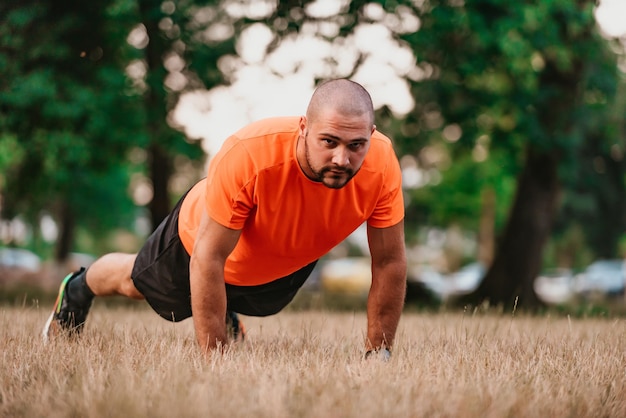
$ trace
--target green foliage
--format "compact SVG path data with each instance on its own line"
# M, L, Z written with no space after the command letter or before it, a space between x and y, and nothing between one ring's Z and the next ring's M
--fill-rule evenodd
M118 29L129 26L108 20L112 17L102 12L111 2L86 3L74 1L62 3L32 0L1 5L0 15L4 16L0 31L0 62L4 69L0 89L0 146L9 149L11 157L1 163L4 175L2 216L9 219L20 213L35 224L42 210L56 215L63 202L69 203L78 224L92 222L94 215L107 212L111 219L131 207L125 192L128 174L120 175L117 168L129 148L141 141L143 135L137 130L144 118L136 96L129 95L123 62L117 60L128 47L125 41L126 34ZM93 190L119 189L117 193L109 194L109 204L104 207L99 198L85 199L85 188ZM110 37L107 27L118 27L117 37ZM106 218L101 225L110 226Z
M502 227L506 220L515 189L515 178L508 176L502 176L502 172L507 170L503 163L498 165L498 161L503 162L508 158L502 151L491 157L492 163L474 161L470 155L458 157L445 173L440 183L417 189L410 194L412 198L407 212L412 212L406 216L411 216L415 213L421 214L420 224L425 224L445 227L450 224L456 224L466 229L478 231L480 215L483 209L482 194L484 190L489 189L493 190L496 197L495 220L497 229Z
M457 142L444 143L453 157L452 163L439 168L443 176L441 183L415 193L416 201L408 209L431 212L427 220L439 223L468 219L463 224L470 227L479 214L478 196L482 187L493 187L493 183L480 181L484 174L469 162L468 154L486 145L489 157L479 165L488 168L492 179L509 185L503 199L498 198L497 225L503 227L502 216L508 212L513 183L524 163L525 148L531 147L544 152L554 152L561 160L561 179L566 188L564 201L566 206L557 225L557 234L585 213L587 235L593 235L593 229L606 232L610 224L617 225L617 237L624 228L624 215L613 213L609 219L603 216L607 207L624 208L624 168L616 169L615 180L601 179L583 167L592 165L599 152L590 150L590 144L597 143L597 147L608 149L617 141L615 124L624 124L623 114L611 120L610 111L618 80L615 55L596 31L593 13L595 2L548 0L540 2L508 2L497 0L454 2L431 0L418 7L412 2L397 2L412 9L421 19L422 27L418 32L399 36L410 45L427 77L411 83L417 103L415 109L406 119L412 130L395 136L402 150L418 155L423 147L441 140L444 129L451 124L458 125L463 133ZM616 203L601 205L594 203L600 195L615 196ZM441 121L435 125L429 123L433 113L439 115ZM428 205L439 207L429 210Z
M626 209L623 146L617 142L624 125L624 104L615 100L617 81L614 53L594 29L593 10L596 2L555 0L511 2L501 0L431 1L350 1L338 15L322 19L307 14L310 1L280 2L265 17L229 16L221 0L167 2L148 0L99 0L95 2L27 0L0 4L0 150L0 186L3 198L2 217L11 218L19 213L35 223L42 210L57 215L64 202L71 202L78 227L100 233L117 226L130 226L135 209L127 194L130 175L147 168L130 164L125 156L132 147L163 151L163 172L178 154L197 162L204 157L198 142L184 142L182 133L168 125L167 115L183 92L230 82L230 74L217 66L221 59L234 56L239 33L250 24L262 22L276 34L270 50L285 37L325 20L338 25L338 37L350 37L359 24L376 22L364 12L366 5L379 4L389 14L411 13L420 18L421 28L415 33L397 33L397 39L415 53L421 77L411 75L410 84L417 106L401 121L384 108L378 111L379 126L393 137L399 154L413 154L421 168L440 175L440 179L408 193L407 229L426 224L443 226L453 223L476 230L482 207L480 195L488 188L496 193L496 229L503 230L528 147L558 154L565 193L551 248L568 247L561 240L591 245L598 254L613 254L624 230ZM173 55L180 57L187 85L174 91L164 83L167 71L162 58ZM127 35L142 21L151 38L147 48L136 49L127 44ZM140 82L129 80L124 68L135 59L147 65L148 73ZM433 161L427 157L432 149L448 157ZM578 224L585 237L570 233ZM450 127L460 131L459 138L449 136ZM622 159L617 158L616 143L622 151Z
M430 1L428 11L415 11L421 15L423 25L420 31L404 37L412 46L421 65L434 65L437 73L425 82L415 82L415 91L418 101L424 95L429 99L436 99L443 112L446 121L460 123L463 130L462 144L472 145L481 134L491 135L493 146L517 152L511 145L519 142L568 149L579 142L577 111L560 114L553 108L550 117L553 121L548 132L540 119L559 94L571 96L574 92L547 89L543 78L557 76L563 78L562 88L569 87L567 76L575 73L580 65L588 64L591 71L604 71L587 80L604 80L604 85L584 85L579 88L597 90L606 95L612 94L616 85L606 82L615 79L615 62L601 52L608 50L597 34L588 33L593 24L592 2L566 2L555 1L510 3L493 0L489 1L467 1L463 7L451 6L449 2ZM566 21L567 33L562 33L558 24L538 24L538 22ZM477 118L482 115L490 119L491 123L481 123ZM601 57L605 65L594 64Z
M13 164L18 164L24 159L24 152L15 136L10 134L0 134L0 188L5 186L5 181L3 173Z

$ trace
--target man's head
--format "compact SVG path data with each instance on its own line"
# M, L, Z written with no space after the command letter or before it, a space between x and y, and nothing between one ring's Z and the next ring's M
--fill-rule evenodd
M329 188L342 188L358 172L369 149L371 136L375 129L373 105L369 94L360 84L344 79L338 79L323 83L316 89L307 108L306 117L302 117L300 123L300 134L297 153L298 161L304 173L311 179L322 183Z

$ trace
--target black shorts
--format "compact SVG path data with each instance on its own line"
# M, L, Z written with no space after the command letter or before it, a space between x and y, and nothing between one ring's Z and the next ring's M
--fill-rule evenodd
M152 234L138 253L131 275L135 286L154 310L162 317L171 321L178 322L192 316L189 279L189 268L190 256L186 251L178 235L178 218L184 195L172 211ZM249 316L268 316L278 312L291 302L314 268L317 261L314 262L289 275L266 284L251 286L237 286L226 283L227 309Z

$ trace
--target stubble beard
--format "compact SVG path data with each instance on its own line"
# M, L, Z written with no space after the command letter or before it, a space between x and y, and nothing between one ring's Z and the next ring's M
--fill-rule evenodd
M308 134L304 136L305 154L305 158L309 169L313 176L312 180L320 182L325 186L332 189L339 189L344 187L354 176L356 172L349 168L333 166L325 166L318 170L314 169L311 161L308 140Z

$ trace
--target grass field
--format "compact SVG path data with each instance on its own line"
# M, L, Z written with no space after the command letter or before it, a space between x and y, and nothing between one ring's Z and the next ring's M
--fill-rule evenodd
M285 312L269 318L243 318L248 332L246 341L207 361L202 359L196 348L191 319L175 325L161 319L141 303L136 308L95 306L83 335L78 341L58 340L44 346L38 334L48 314L48 307L0 307L0 417L399 417L626 417L626 319L578 319L455 312L437 314L407 313L402 317L393 357L389 363L362 359L365 313Z

